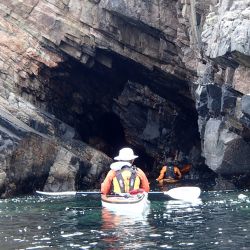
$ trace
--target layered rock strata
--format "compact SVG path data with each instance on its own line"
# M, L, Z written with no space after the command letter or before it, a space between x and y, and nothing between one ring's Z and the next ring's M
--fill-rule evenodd
M189 157L194 167L190 175L194 178L208 166L214 172L230 179L234 176L248 178L250 160L249 155L250 120L249 111L249 25L250 19L248 13L250 1L208 0L204 1L186 0L151 0L147 1L105 0L30 0L26 1L10 0L0 0L0 109L0 123L1 127L0 148L1 160L0 189L3 196L30 192L38 187L56 191L91 187L97 187L101 177L108 169L108 164L121 146L130 145L142 155L139 163L147 171L152 171L152 177L159 166L165 162L165 158L175 151L179 151L179 161L184 154Z

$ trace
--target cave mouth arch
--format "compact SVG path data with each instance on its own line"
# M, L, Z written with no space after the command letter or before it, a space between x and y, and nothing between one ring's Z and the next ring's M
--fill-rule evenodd
M136 162L140 166L150 171L162 160L161 154L168 152L177 147L188 152L193 146L197 147L199 138L196 108L190 92L189 83L172 75L164 73L156 69L150 70L129 59L110 52L97 50L95 56L103 55L102 60L96 60L92 66L86 65L69 56L54 69L46 68L39 73L44 93L43 100L46 104L47 112L51 113L57 118L73 127L78 135L78 139L105 153L112 158L117 155L120 148L130 146L140 156ZM129 102L132 95L134 102L123 106L119 102L119 98ZM176 114L186 119L177 119L174 128L172 119ZM162 138L154 138L148 134L153 127L155 134ZM191 136L182 136L181 130L189 131ZM150 89L145 101L143 93ZM132 83L129 89L128 82ZM151 115L147 114L150 109ZM136 101L137 96L140 103ZM152 118L152 123L148 120Z

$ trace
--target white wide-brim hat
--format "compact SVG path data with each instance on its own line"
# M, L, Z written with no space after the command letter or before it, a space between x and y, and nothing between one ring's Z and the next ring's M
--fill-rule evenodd
M113 158L116 160L118 160L127 161L132 160L138 157L137 155L134 155L134 153L132 149L130 148L123 148L119 151L119 155Z

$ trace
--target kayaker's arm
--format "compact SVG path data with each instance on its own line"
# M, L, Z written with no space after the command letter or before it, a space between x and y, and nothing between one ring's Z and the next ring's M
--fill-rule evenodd
M163 179L164 179L164 178L166 171L166 166L163 166L160 172L160 174L158 178L155 180L159 181Z
M180 179L181 179L182 175L178 167L174 167L174 172L177 178Z
M185 164L181 169L180 171L182 175L183 175L189 172L191 168L191 164Z
M147 178L144 172L139 168L137 168L137 175L139 176L140 180L140 188L144 189L145 192L149 192L150 190L149 183Z
M101 188L101 193L105 195L109 194L110 193L110 189L112 184L112 181L115 176L115 171L111 170L110 170L107 175L103 182L102 181Z

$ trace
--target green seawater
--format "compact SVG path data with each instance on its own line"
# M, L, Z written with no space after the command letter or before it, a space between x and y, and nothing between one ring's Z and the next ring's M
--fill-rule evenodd
M0 249L117 249L212 249L250 249L250 191L223 191L221 192L202 192L201 199L194 202L187 202L168 200L163 195L150 195L150 208L142 215L120 215L109 211L101 207L100 197L96 195L89 195L82 197L68 197L52 198L37 196L31 196L12 199L0 200ZM242 199L240 194L246 195Z

